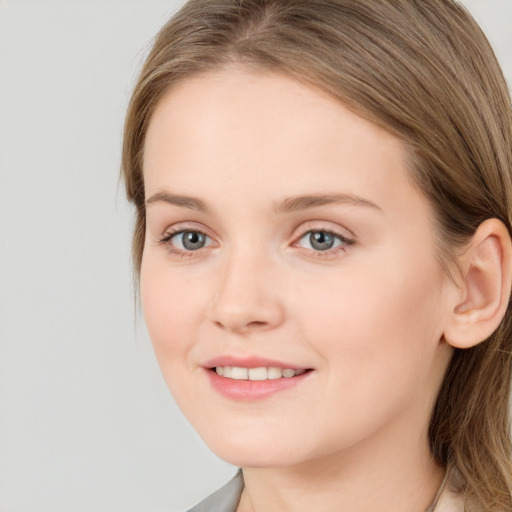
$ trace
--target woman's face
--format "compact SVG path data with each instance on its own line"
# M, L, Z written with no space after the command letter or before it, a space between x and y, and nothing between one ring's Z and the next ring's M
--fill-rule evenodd
M441 340L448 308L448 282L435 256L433 215L429 204L408 176L405 148L397 138L348 110L338 102L281 74L248 72L240 68L196 76L175 86L160 102L150 124L143 158L147 208L147 230L141 272L141 293L146 322L164 378L182 411L213 451L230 462L244 466L284 466L364 447L383 439L405 443L411 436L425 438L430 410L451 351Z

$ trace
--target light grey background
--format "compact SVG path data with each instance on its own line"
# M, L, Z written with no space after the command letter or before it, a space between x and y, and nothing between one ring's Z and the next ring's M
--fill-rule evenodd
M0 511L5 512L175 512L183 510L226 481L235 470L212 455L178 412L158 371L142 321L135 316L129 251L132 210L125 204L123 187L118 185L119 156L124 112L135 77L155 32L183 2L155 0L0 0ZM490 38L510 82L512 78L512 0L465 0Z

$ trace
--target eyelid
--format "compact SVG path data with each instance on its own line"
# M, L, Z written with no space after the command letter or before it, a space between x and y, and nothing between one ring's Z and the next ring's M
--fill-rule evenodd
M212 233L211 229L206 228L203 224L193 221L188 222L186 221L182 221L168 226L164 229L158 237L159 241L170 237L175 235L179 233L188 232L197 232L202 234L208 237L213 240L216 240L216 235Z
M294 230L293 239L297 240L309 232L326 232L348 241L355 242L356 237L354 233L349 229L336 223L330 221L320 220L311 220L301 224L299 227Z
M322 221L308 221L308 222L300 226L299 230L296 230L297 234L293 238L292 246L303 250L316 257L327 257L332 256L341 251L344 252L356 242L355 235L348 229L340 226L332 227L332 222ZM316 232L329 234L343 243L326 250L318 250L301 247L297 244L307 235Z
M179 229L175 231L168 231L159 239L160 243L166 243L178 235L185 233L198 233L206 237L207 239L212 240L212 238L208 234L201 230L196 228L194 229Z
M298 242L304 238L309 234L316 233L324 233L330 235L344 244L346 246L351 245L355 242L351 239L349 239L342 235L338 233L329 230L323 229L312 229L305 231L302 235L298 237L294 243L295 246ZM323 251L314 251L319 252L328 253L331 249ZM339 247L337 245L334 249Z
M179 224L168 227L163 234L158 237L157 244L164 246L171 255L180 257L181 258L191 258L203 255L205 250L218 246L218 244L213 236L207 232L207 230L190 223L179 223ZM204 236L208 241L206 245L195 250L188 250L177 247L172 243L172 239L176 236L187 232L198 233Z

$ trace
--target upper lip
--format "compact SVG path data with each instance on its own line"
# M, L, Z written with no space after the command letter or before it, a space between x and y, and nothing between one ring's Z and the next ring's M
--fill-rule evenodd
M205 362L203 366L207 368L212 368L220 366L226 366L246 368L275 367L285 369L304 370L309 369L309 367L287 362L254 356L246 357L239 357L227 355L223 355L211 359Z

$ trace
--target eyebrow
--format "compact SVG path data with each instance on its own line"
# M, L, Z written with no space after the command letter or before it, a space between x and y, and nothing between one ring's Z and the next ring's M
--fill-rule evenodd
M205 203L199 199L187 196L171 194L166 192L157 192L145 201L147 206L157 202L165 202L165 203L185 208L202 212L206 212L208 209Z
M313 208L331 204L348 204L370 208L383 211L378 205L366 199L356 195L350 194L316 194L291 197L277 204L274 209L278 213L289 213ZM180 207L198 211L204 213L208 211L208 207L202 200L193 197L173 194L166 192L157 192L145 201L147 206L157 202L161 202Z
M292 197L286 199L275 208L278 213L285 213L299 211L326 205L333 204L350 204L352 205L366 207L382 211L382 209L375 203L359 196L351 194L329 194L325 195L320 194L316 195L309 195Z

